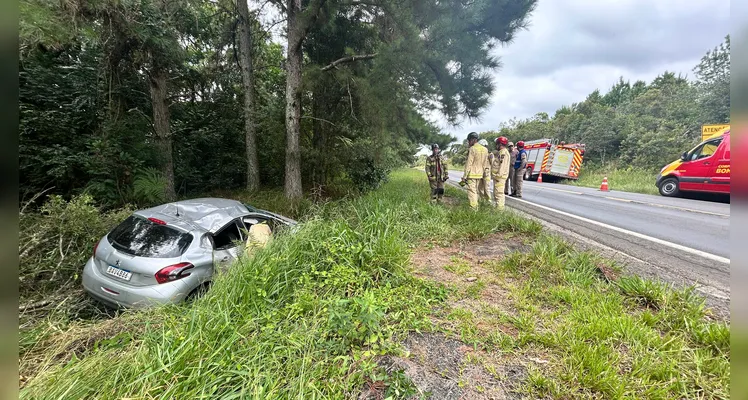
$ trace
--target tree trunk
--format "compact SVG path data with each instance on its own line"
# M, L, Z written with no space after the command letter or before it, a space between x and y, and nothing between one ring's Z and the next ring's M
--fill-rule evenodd
M320 119L323 115L323 110L324 106L322 103L322 91L319 87L319 85L315 85L315 90L312 97L312 116L315 118L312 120L313 134L312 144L316 158L313 167L313 171L312 178L315 185L322 185L326 183L326 169L325 167L327 158L325 157L326 141L327 136L326 131L327 127L323 125Z
M302 47L303 31L301 15L301 0L287 0L287 33L288 39L286 103L286 129L287 133L285 179L285 197L290 200L299 200L302 196L302 187L300 165L300 147L299 143L300 129L301 99L300 93L301 87Z
M172 138L170 130L170 119L167 101L167 73L162 70L158 70L151 73L149 81L153 112L153 122L157 145L162 162L162 173L166 180L165 193L165 197L167 201L174 201L176 197L175 193L174 174L172 151Z
M252 55L252 41L250 20L247 0L237 0L237 7L239 14L238 34L239 50L239 58L241 69L244 92L245 141L247 161L246 182L246 189L250 191L258 190L260 181L259 176L259 165L257 153L257 144L255 122L253 110L254 104L254 75Z

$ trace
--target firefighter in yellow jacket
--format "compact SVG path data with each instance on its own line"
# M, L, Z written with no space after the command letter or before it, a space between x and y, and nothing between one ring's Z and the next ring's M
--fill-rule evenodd
M478 190L479 197L479 201L485 201L489 203L491 202L491 197L490 193L491 187L490 183L491 179L490 174L485 176L479 181ZM488 143L486 139L480 139L478 143L484 147L488 148ZM491 154L489 151L489 166L490 164L490 158Z
M505 206L505 197L504 188L510 172L510 165L513 161L507 148L508 146L508 139L504 136L496 138L496 147L498 150L493 151L489 156L491 167L491 178L494 183L493 195L494 197L494 207L496 207L500 210L503 210Z
M478 205L478 186L481 179L490 173L490 166L488 163L488 150L483 146L477 143L480 138L476 132L470 132L467 137L469 146L467 159L461 184L467 186L467 192L470 205L473 209L477 209Z

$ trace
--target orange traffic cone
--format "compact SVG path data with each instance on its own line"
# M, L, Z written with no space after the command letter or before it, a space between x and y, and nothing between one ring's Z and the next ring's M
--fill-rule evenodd
M609 191L608 183L607 178L608 177L604 177L603 181L602 182L600 187L600 191Z
M542 171L539 175L538 179L537 180L538 183L542 183Z

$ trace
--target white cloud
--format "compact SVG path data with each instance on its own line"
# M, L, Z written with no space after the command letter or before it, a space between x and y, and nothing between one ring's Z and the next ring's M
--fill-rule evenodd
M525 118L541 112L552 114L561 106L583 101L595 88L605 92L622 77L628 81L644 80L649 82L665 70L692 76L692 70L706 51L718 45L729 31L730 2L726 0L657 0L620 0L616 1L582 0L540 0L529 29L518 34L515 42L497 50L504 68L494 75L496 90L492 98L492 104L479 121L465 122L458 128L449 127L443 117L432 116L444 131L464 140L468 132L497 129L500 123L514 117Z

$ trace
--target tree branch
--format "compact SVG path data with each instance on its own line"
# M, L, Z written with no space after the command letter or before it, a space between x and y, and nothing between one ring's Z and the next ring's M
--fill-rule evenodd
M321 69L323 71L327 71L331 69L336 68L340 64L362 60L365 60L375 58L378 54L377 52L372 54L356 55L345 57L339 59L334 61Z

